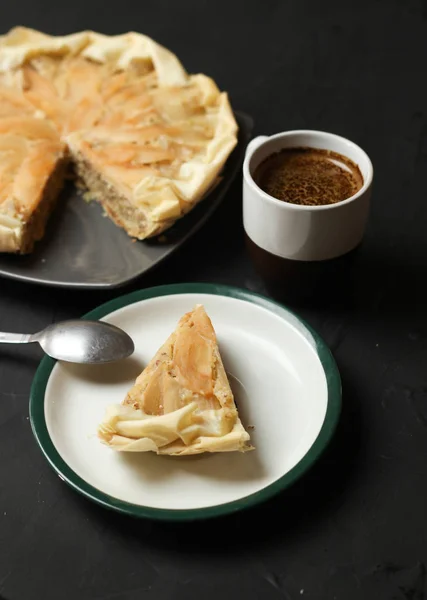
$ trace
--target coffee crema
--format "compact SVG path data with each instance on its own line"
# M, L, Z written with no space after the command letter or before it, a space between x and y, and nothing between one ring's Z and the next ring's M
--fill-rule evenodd
M352 160L338 153L329 150L306 147L285 148L269 156L260 163L255 170L253 177L258 186L265 192L276 199L293 204L315 206L334 204L350 198L362 188L364 181L359 168Z

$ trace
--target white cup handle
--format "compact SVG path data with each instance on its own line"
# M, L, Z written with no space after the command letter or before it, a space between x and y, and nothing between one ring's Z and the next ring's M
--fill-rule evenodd
M260 146L264 141L268 139L269 136L264 135L260 135L251 140L248 144L246 150L246 156Z

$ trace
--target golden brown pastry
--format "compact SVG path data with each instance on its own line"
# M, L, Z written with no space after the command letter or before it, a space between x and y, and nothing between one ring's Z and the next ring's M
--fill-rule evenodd
M159 350L138 378L122 404L109 407L98 431L101 440L115 450L139 452L153 451L159 454L176 455L180 456L207 452L250 451L250 437L241 423L219 352L215 332L211 322L202 305L197 305L193 311L186 314L180 320L176 329Z
M0 153L0 171L16 159L15 138L31 139L31 156L38 151L38 143L46 138L44 131L39 138L33 120L52 130L50 140L54 145L46 153L46 161L34 175L34 170L27 171L38 181L34 184L40 192L32 194L28 186L26 199L15 193L24 171L12 170L6 184L0 188L0 251L28 252L34 240L40 238L56 192L60 189L59 166L64 163L65 150L87 192L86 197L98 200L109 216L131 236L144 239L164 231L200 201L216 180L237 139L237 127L226 93L219 91L214 81L204 75L188 75L175 55L145 36L135 33L111 37L88 31L60 37L49 36L30 29L19 27L0 37ZM26 156L29 147L23 145L20 156ZM38 210L44 219L34 217Z
M0 87L0 251L25 253L31 251L35 241L43 236L46 221L53 208L58 192L62 186L65 170L65 147L52 124L35 117L33 108L20 93L10 89Z

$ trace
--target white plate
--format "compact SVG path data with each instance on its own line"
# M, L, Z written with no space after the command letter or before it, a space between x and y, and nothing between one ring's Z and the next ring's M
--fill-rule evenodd
M123 512L162 519L190 519L224 514L259 502L289 485L312 464L329 441L339 417L341 399L339 374L331 354L319 337L294 314L267 299L229 287L191 284L143 290L115 300L93 311L86 318L101 318L124 329L135 340L136 354L120 363L98 367L56 363L47 357L42 361L32 388L30 414L34 433L47 458L60 476L78 490L93 500ZM191 310L196 303L203 303L216 329L220 349L242 419L246 426L255 426L250 436L257 450L246 453L205 454L187 458L157 456L151 453L134 454L118 453L101 444L96 435L96 429L108 404L121 402L138 374L173 330L182 314Z

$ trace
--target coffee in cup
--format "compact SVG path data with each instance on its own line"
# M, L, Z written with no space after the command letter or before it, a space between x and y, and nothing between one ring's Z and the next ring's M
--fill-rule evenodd
M348 199L359 191L363 185L363 177L358 166L350 159L338 153L326 149L303 147L285 148L269 156L260 163L255 170L253 177L255 181L262 190L276 199L300 205L315 206L333 204Z

